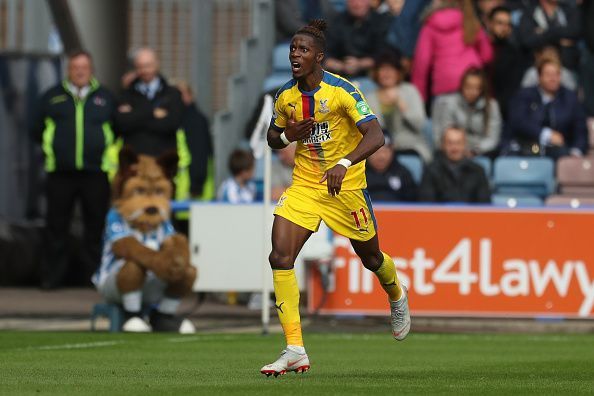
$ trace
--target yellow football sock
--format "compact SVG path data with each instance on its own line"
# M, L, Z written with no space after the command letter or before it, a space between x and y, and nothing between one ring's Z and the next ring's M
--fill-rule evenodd
M382 252L384 259L379 269L374 272L379 280L382 287L385 290L389 297L390 301L397 301L402 295L402 290L397 275L394 263L390 256Z
M276 312L277 312L287 340L287 345L294 345L303 346L303 338L301 334L301 319L299 316L299 288L297 285L297 279L294 268L289 270L273 270L272 274L274 281L274 294L276 297Z

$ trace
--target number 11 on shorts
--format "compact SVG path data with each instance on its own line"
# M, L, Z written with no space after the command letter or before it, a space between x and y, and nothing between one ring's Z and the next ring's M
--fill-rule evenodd
M357 228L357 229L361 229L361 223L359 217L359 212L360 212L364 221L366 228L368 225L368 220L364 208L361 207L358 211L352 211L351 214L353 216L355 224Z

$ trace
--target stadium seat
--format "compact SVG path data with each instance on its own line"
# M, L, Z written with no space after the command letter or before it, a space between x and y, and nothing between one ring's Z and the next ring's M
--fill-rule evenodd
M278 72L291 73L291 66L288 58L289 52L289 43L282 43L275 46L273 50L273 59L272 66L273 72Z
M517 196L498 194L492 195L492 206L500 206L513 208L520 207L543 207L543 201L540 197L536 196L522 195Z
M263 92L267 92L271 90L276 90L282 86L292 78L291 72L275 72L267 77L264 81L263 86Z
M546 206L553 207L581 208L584 207L594 207L594 198L575 197L562 195L554 195L547 198L546 203L545 201Z
M594 197L594 159L590 158L563 157L557 161L557 176L561 194L570 196Z
M472 159L473 161L474 162L482 167L488 179L491 180L492 178L492 162L490 158L485 156L477 156Z
M369 94L374 91L377 87L374 81L371 79L367 77L359 77L361 78L356 78L351 80L353 83L365 96Z
M536 196L543 198L553 193L555 188L554 167L554 163L552 159L544 157L513 157L500 157L495 160L494 167L494 185L495 193L500 194L505 194L513 196Z
M419 156L408 154L402 154L397 156L398 161L405 167L409 170L416 184L419 185L421 182L423 171L423 162Z
M122 309L119 305L106 303L100 303L94 305L91 316L91 331L95 331L96 328L95 323L97 318L102 317L106 318L110 321L109 332L120 332L123 324L124 318L124 314Z

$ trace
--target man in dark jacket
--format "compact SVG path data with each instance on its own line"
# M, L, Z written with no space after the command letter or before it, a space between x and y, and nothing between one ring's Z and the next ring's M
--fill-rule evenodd
M192 198L208 200L214 198L214 186L211 186L213 180L208 180L209 176L209 171L212 166L213 147L208 120L205 115L201 112L196 103L190 86L185 82L179 82L176 85L180 92L184 106L182 121L182 127L184 131L188 149L191 155L191 162L189 167L190 193Z
M353 77L364 76L374 65L374 58L383 47L385 43L385 39L390 20L388 16L379 14L372 10L370 0L347 0L346 5L347 9L333 20L327 34L327 51L326 66L328 70L338 73L346 77Z
M519 88L525 71L531 66L531 62L522 50L513 34L511 14L510 9L504 6L500 6L493 9L489 15L488 26L488 30L494 50L494 59L492 63L489 67L492 83L492 92L498 103L504 120L507 120L507 110L509 101Z
M412 177L411 173L399 162L394 154L394 148L391 142L391 137L385 133L385 144L368 158L366 166L367 189L371 197L374 202L412 202L417 200L417 186Z
M482 167L476 164L467 158L466 135L463 129L455 127L448 127L442 134L442 151L437 153L435 159L424 171L419 193L420 201L444 203L448 202L459 203L490 203L490 193L489 183Z
M587 151L587 133L585 116L581 105L575 93L561 86L561 65L555 60L545 60L538 66L539 86L522 89L512 100L509 107L508 138L512 141L511 146L528 146L533 147L533 153L538 154L544 149L544 154L555 159L567 155L583 156Z
M581 20L577 9L574 5L561 6L557 0L539 0L537 4L527 9L523 14L518 27L518 36L523 46L530 52L548 45L559 47L561 57L561 61L564 66L572 70L576 70L578 66L579 54L577 45L577 41L580 37L581 29Z
M176 88L169 85L163 76L159 74L159 61L154 50L147 48L142 48L135 53L134 62L136 77L122 94L115 118L116 129L122 136L125 144L130 145L137 153L157 156L168 150L177 150L176 133L181 124L183 108L180 92Z
M83 276L89 279L99 263L101 252L101 241L105 218L109 203L109 185L106 172L108 168L106 149L113 141L111 123L115 105L111 94L93 78L92 58L88 52L78 51L68 56L68 77L62 84L49 89L40 99L38 112L32 132L35 139L41 144L45 157L45 169L47 173L47 203L46 224L47 236L41 274L41 286L47 289L60 287L68 267L68 235L73 209L77 201L81 203L84 228L83 250L81 255Z

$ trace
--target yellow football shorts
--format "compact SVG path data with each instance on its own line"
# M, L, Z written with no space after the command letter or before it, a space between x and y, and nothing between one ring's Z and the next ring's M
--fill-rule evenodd
M375 236L377 227L369 195L366 190L341 191L337 196L332 197L327 190L317 189L305 186L293 185L286 190L280 198L276 206L274 214L282 217L296 224L313 232L317 231L321 221L325 222L327 226L335 232L350 239L361 241L367 241Z

